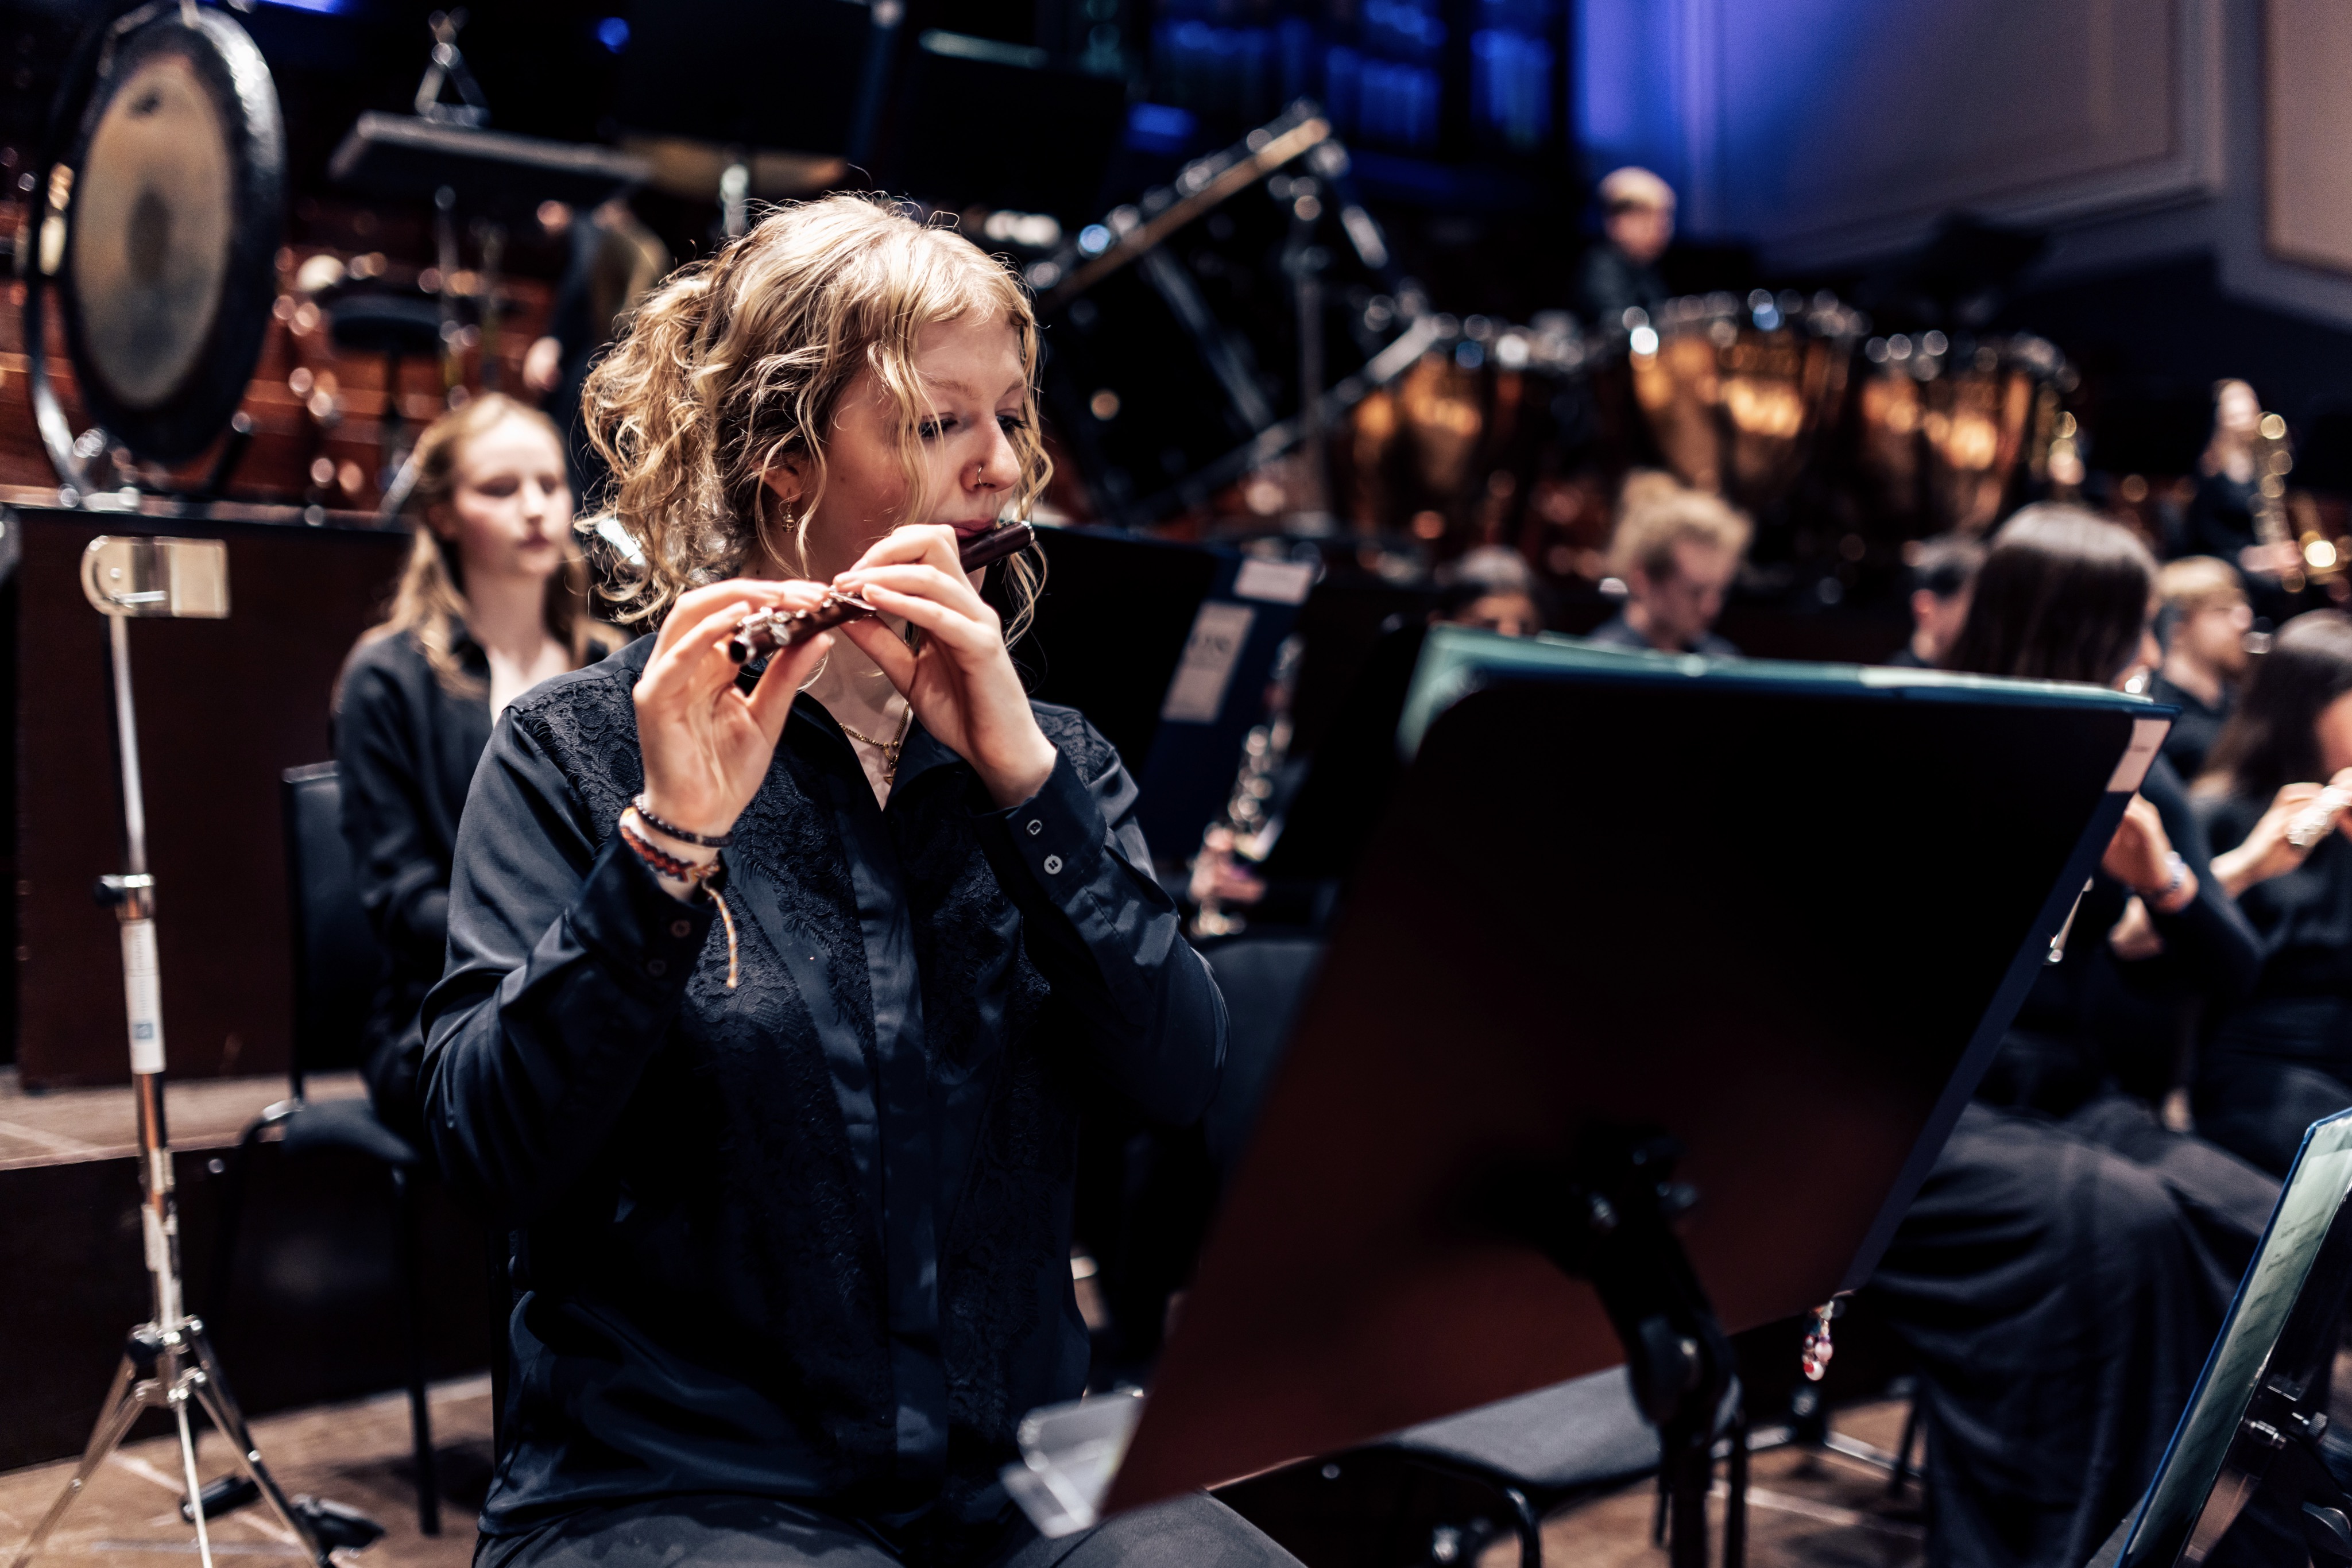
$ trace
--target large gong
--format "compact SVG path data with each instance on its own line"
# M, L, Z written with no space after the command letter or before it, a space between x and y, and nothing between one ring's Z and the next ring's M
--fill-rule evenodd
M62 246L44 246L40 269L58 289L71 360L88 415L138 458L171 464L202 453L228 423L244 394L262 345L277 288L274 258L283 227L285 141L278 99L263 57L237 22L217 10L165 5L142 23L134 11L100 52L87 105L68 152L48 174L47 228Z

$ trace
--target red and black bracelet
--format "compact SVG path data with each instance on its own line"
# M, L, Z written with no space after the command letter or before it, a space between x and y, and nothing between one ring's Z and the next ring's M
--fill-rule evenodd
M723 862L716 860L701 863L690 862L665 852L630 826L626 811L615 825L624 841L646 866L658 874L686 883L705 893L718 908L727 935L729 964L727 985L730 989L737 988L739 978L739 946L736 927L727 903L718 885L724 878Z

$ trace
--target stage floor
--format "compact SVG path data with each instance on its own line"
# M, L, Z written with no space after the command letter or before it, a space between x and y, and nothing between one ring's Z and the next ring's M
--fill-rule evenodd
M436 1385L431 1393L436 1453L446 1497L442 1536L429 1540L417 1533L405 1399L396 1395L283 1414L253 1423L265 1456L290 1493L313 1493L360 1509L388 1527L384 1540L349 1560L358 1568L467 1568L476 1539L471 1519L486 1487L490 1458L488 1381L477 1377ZM1785 1449L1757 1456L1752 1475L1749 1568L1916 1568L1926 1561L1916 1482L1903 1500L1888 1500L1885 1473L1841 1456ZM194 1539L178 1518L177 1445L168 1436L129 1445L97 1477L40 1560L63 1565L153 1564L159 1556L194 1561ZM1553 1518L1546 1529L1546 1561L1582 1568L1662 1568L1666 1555L1647 1541L1654 1490L1646 1481ZM0 1474L0 1555L11 1555L73 1468L68 1461ZM217 1522L215 1552L232 1566L257 1559L300 1560L288 1535L257 1507ZM1906 1407L1889 1401L1856 1408L1835 1422L1839 1430L1885 1449L1896 1442ZM1485 1552L1479 1568L1515 1568L1517 1545L1503 1541ZM219 1437L208 1434L203 1445L207 1478L227 1463Z
M0 1068L0 1171L128 1155L135 1152L134 1108L129 1085L26 1092L14 1068ZM166 1082L166 1128L176 1149L192 1150L231 1146L265 1107L288 1098L288 1081L283 1075ZM305 1083L307 1098L314 1102L362 1096L366 1092L356 1071L309 1075Z

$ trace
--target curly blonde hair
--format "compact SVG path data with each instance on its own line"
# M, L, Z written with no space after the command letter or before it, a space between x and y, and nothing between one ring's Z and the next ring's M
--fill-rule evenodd
M921 329L982 311L1015 329L1027 385L1020 427L1011 436L1022 474L1012 516L1026 516L1052 473L1036 426L1037 327L1026 292L1007 268L950 229L919 222L906 206L877 197L841 194L778 208L709 258L681 269L645 300L586 383L583 404L590 438L613 474L602 498L638 549L612 567L622 620L656 623L683 591L754 569L763 558L805 565L803 529L826 485L825 435L843 393L860 371L870 368L897 406L898 455L915 517L928 507L918 430L929 413L913 361ZM792 456L805 459L814 475L793 521L763 483L769 471ZM1007 562L1012 637L1024 625L1040 580L1027 554Z

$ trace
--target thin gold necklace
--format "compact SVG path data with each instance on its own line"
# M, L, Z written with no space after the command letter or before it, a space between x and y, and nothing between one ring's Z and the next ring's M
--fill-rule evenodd
M913 717L912 707L909 702L903 716L901 729L897 739L887 741L865 735L836 718L836 723L845 736L854 740L874 747L882 754L884 764L882 781L886 788L894 784L901 751L910 733Z

